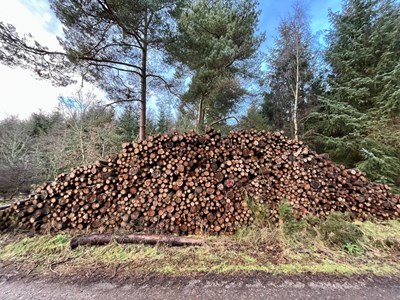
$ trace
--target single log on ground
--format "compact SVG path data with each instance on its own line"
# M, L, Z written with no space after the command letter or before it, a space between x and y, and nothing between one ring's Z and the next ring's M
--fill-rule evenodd
M7 204L7 205L0 206L0 211L6 210L6 209L10 208L11 204Z
M31 200L28 197L27 199L19 200L17 200L13 202L0 206L0 211L6 210L9 209L12 205L17 206L21 206L25 204L27 202Z
M144 244L151 245L162 244L170 246L201 246L204 244L204 240L200 238L194 238L178 236L158 235L152 235L132 234L119 236L111 234L94 234L90 235L83 235L77 236L71 239L70 246L72 250L79 246L86 245L105 245L110 243L114 241L121 244L127 244L131 243L138 244Z

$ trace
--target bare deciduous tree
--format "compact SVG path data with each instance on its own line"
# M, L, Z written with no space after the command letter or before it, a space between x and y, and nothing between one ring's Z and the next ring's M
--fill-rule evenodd
M292 14L282 20L278 28L279 36L277 37L269 59L270 71L268 76L271 92L266 99L271 107L272 122L279 128L290 128L293 136L297 141L299 134L299 122L300 110L312 104L314 100L313 89L313 83L315 79L314 70L314 60L311 47L311 36L308 19L303 6L298 2L294 5Z
M10 117L0 122L0 192L4 198L8 198L12 199L19 191L28 192L30 189L30 185L38 179L38 173L37 171L33 148L33 140L29 133L26 124L22 121L15 117Z

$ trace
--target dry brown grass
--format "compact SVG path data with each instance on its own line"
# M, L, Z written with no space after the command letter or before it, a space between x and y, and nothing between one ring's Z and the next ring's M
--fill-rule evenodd
M14 269L24 273L52 275L83 275L87 276L98 275L113 277L163 275L174 276L208 274L248 274L256 271L277 274L317 273L340 274L364 274L387 275L400 274L400 221L396 220L379 223L365 222L347 222L339 217L326 226L326 221L311 219L298 221L291 217L289 208L281 207L284 216L279 224L269 224L267 212L256 206L252 207L256 218L253 225L239 229L234 236L205 237L205 245L201 247L178 247L112 244L100 247L80 247L75 250L70 250L69 244L71 236L65 234L41 236L37 235L29 237L25 234L0 234L0 266ZM343 229L353 228L358 234L356 239L349 239L342 233ZM341 239L333 238L337 234Z

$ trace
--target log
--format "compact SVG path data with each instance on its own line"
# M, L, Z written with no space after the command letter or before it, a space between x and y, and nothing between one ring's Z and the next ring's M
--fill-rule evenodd
M287 201L293 207L296 217L300 218L310 213L323 218L333 211L350 212L353 219L363 220L370 217L381 219L399 218L400 214L400 196L392 194L387 186L369 182L361 171L334 164L327 155L319 155L311 150L302 142L289 139L283 132L234 131L225 136L209 128L203 136L192 132L181 134L175 131L169 134L150 136L147 140L135 143L124 143L120 153L111 155L105 160L98 161L93 164L72 168L69 173L60 174L54 181L44 183L26 200L13 203L0 209L3 218L8 218L20 228L44 232L65 230L92 233L111 233L120 229L131 232L142 231L181 235L202 234L233 234L236 229L253 221L252 212L246 203L248 199L264 206L272 221L279 221L278 206L283 201Z
M125 235L101 234L94 234L90 235L82 235L71 238L70 246L72 250L77 248L78 246L89 245L93 245L97 246L104 245L108 244L114 241L120 244L130 244L128 243L153 245L160 244L171 246L200 246L204 245L204 240L201 238L195 238L175 236L159 235L151 235L133 234Z
M0 206L0 211L2 211L10 208L11 206L11 204L5 204L7 205Z
M17 200L11 203L3 205L4 206L0 206L0 211L2 211L8 209L12 206L14 205L21 206L28 202L29 201L31 200L29 199L25 199L21 200Z

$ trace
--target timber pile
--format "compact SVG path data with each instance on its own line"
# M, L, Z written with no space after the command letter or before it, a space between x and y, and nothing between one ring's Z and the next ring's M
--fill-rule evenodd
M253 222L252 213L246 200L250 196L261 204L268 205L272 218L278 219L277 207L285 198L293 207L298 218L310 213L323 218L333 211L350 212L354 219L364 220L370 217L381 219L396 218L400 216L400 195L391 194L388 186L369 182L362 172L333 164L325 155L318 155L301 142L289 139L281 132L234 131L224 138L216 131L211 130L202 136L193 132L182 134L176 132L166 135L151 136L139 143L125 143L121 152L110 156L107 161L99 161L94 164L72 169L70 173L60 175L53 181L42 186L26 202L16 202L2 212L4 220L13 220L17 227L41 231L82 230L93 232L112 232L119 230L164 233L188 234L215 233L233 233L239 226Z

